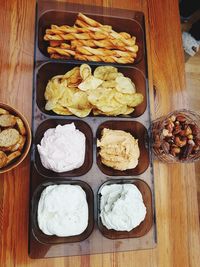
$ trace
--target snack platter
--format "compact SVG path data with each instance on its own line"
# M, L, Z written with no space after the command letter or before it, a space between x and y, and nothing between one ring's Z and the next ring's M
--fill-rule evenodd
M33 142L31 156L30 201L29 246L29 254L31 258L41 258L67 256L104 253L154 248L157 243L154 195L154 184L152 158L150 144L150 113L148 89L147 61L146 56L145 31L144 16L142 12L117 9L110 9L50 1L38 1L37 5L35 43L35 63L33 85L33 117L32 122ZM144 100L130 115L112 116L96 116L92 115L82 118L71 115L58 115L51 111L45 110L45 88L49 80L54 76L62 74L86 62L93 70L99 66L114 66L122 73L134 81L138 92L143 94ZM43 39L46 29L52 24L73 26L76 16L80 12L105 25L110 25L118 32L125 31L135 36L138 41L139 51L134 63L123 64L85 61L79 61L72 58L68 59L51 59L47 53L47 45ZM49 236L42 233L38 226L37 219L37 210L40 194L47 185L62 184L80 185L86 191L89 213L88 228L80 236L65 237ZM100 209L100 188L104 185L130 183L136 185L142 194L147 213L144 221L130 232L119 232L107 229L103 226L99 215ZM85 160L82 166L71 171L61 173L57 173L47 169L42 165L37 147L47 129L54 128L58 125L73 123L86 137L86 147ZM112 169L102 164L97 146L97 139L101 139L101 134L103 127L115 130L121 130L131 133L138 141L140 152L138 165L133 169L122 171Z

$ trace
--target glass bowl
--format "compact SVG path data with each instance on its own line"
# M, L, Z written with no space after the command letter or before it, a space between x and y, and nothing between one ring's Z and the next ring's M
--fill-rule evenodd
M184 109L180 109L172 112L167 115L157 119L152 123L152 146L154 154L158 159L164 162L171 163L190 163L196 161L200 159L200 115L192 111Z

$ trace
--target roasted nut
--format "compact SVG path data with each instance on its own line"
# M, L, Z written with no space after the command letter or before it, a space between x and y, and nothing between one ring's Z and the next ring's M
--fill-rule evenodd
M174 136L167 136L167 138L166 136L164 140L170 144L174 144Z
M186 136L185 131L186 130L181 130L179 133L180 136Z
M189 156L192 152L194 146L191 144L187 144L184 148L183 150L182 157L180 157L185 159L189 157Z
M169 133L169 130L165 129L163 129L162 133L164 137L168 136L172 136L172 133Z
M191 140L193 139L193 136L194 135L190 134L186 137Z
M181 126L180 125L176 125L173 132L173 135L176 135L180 133L181 131Z
M200 153L200 127L194 122L188 118L188 117L181 113L180 112L177 116L173 115L164 121L164 128L162 123L158 128L162 127L162 133L156 141L155 139L154 145L160 149L160 153L164 153L165 154L169 153L173 156L181 160L182 159L187 160L187 157L191 158L193 154L193 157L196 153Z
M176 118L177 121L181 122L185 122L186 120L185 116L181 115L178 115Z
M167 129L169 133L173 133L172 132L174 128L174 124L175 123L171 122L166 126L166 130Z
M176 121L176 116L174 115L173 114L170 118L171 121L174 122Z
M170 153L171 151L171 153L174 157L181 152L181 151L180 147L174 146L172 146Z
M188 144L190 144L194 146L195 146L195 142L192 140L188 140Z
M187 143L187 139L185 138L180 139L179 135L178 137L177 135L175 138L175 143L178 147L182 147L186 145Z
M175 125L180 125L180 122L179 121L175 121Z
M190 127L188 125L185 131L185 135L187 136L192 134L192 131Z

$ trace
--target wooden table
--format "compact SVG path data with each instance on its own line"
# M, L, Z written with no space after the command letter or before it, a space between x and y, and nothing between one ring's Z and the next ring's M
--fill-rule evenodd
M158 243L157 248L149 250L76 257L72 257L38 260L33 260L28 257L28 218L29 196L29 172L30 160L28 156L25 161L16 169L0 177L0 234L1 238L0 255L0 266L4 267L21 266L77 266L101 266L170 267L174 266L181 267L191 266L196 267L200 265L200 240L197 199L194 164L186 165L167 165L155 161L154 165L155 173L155 185ZM178 1L144 0L125 1L117 0L110 1L106 0L93 0L77 1L73 0L73 4L80 2L92 5L103 5L109 7L115 7L140 10L145 13L146 23L146 32L149 68L149 79L152 117L155 118L174 109L187 107L187 96L185 92L184 67L183 53L181 45L180 22L178 8ZM7 103L17 108L26 115L31 124L32 86L34 40L35 0L5 0L1 2L0 19L1 31L0 48L0 101Z

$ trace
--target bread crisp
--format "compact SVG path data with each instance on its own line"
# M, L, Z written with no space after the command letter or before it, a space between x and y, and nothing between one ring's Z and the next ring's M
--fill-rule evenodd
M21 135L26 135L26 131L23 121L18 117L16 117L16 121L19 131Z
M3 127L13 127L16 123L16 119L14 115L8 114L3 114L5 115L1 115L0 118L0 126Z
M12 152L17 151L17 150L22 151L23 148L26 140L25 136L20 135L20 139L19 140L15 145L11 147L10 151Z
M0 168L4 167L7 163L7 155L2 151L0 151Z
M6 129L1 132L0 135L0 147L9 147L14 145L18 142L20 138L20 134L19 133L16 129L12 128L8 129Z
M8 114L10 113L6 110L2 108L0 108L0 115Z
M16 151L14 152L9 155L8 154L7 161L6 165L10 163L15 159L21 155L21 152L20 151Z

